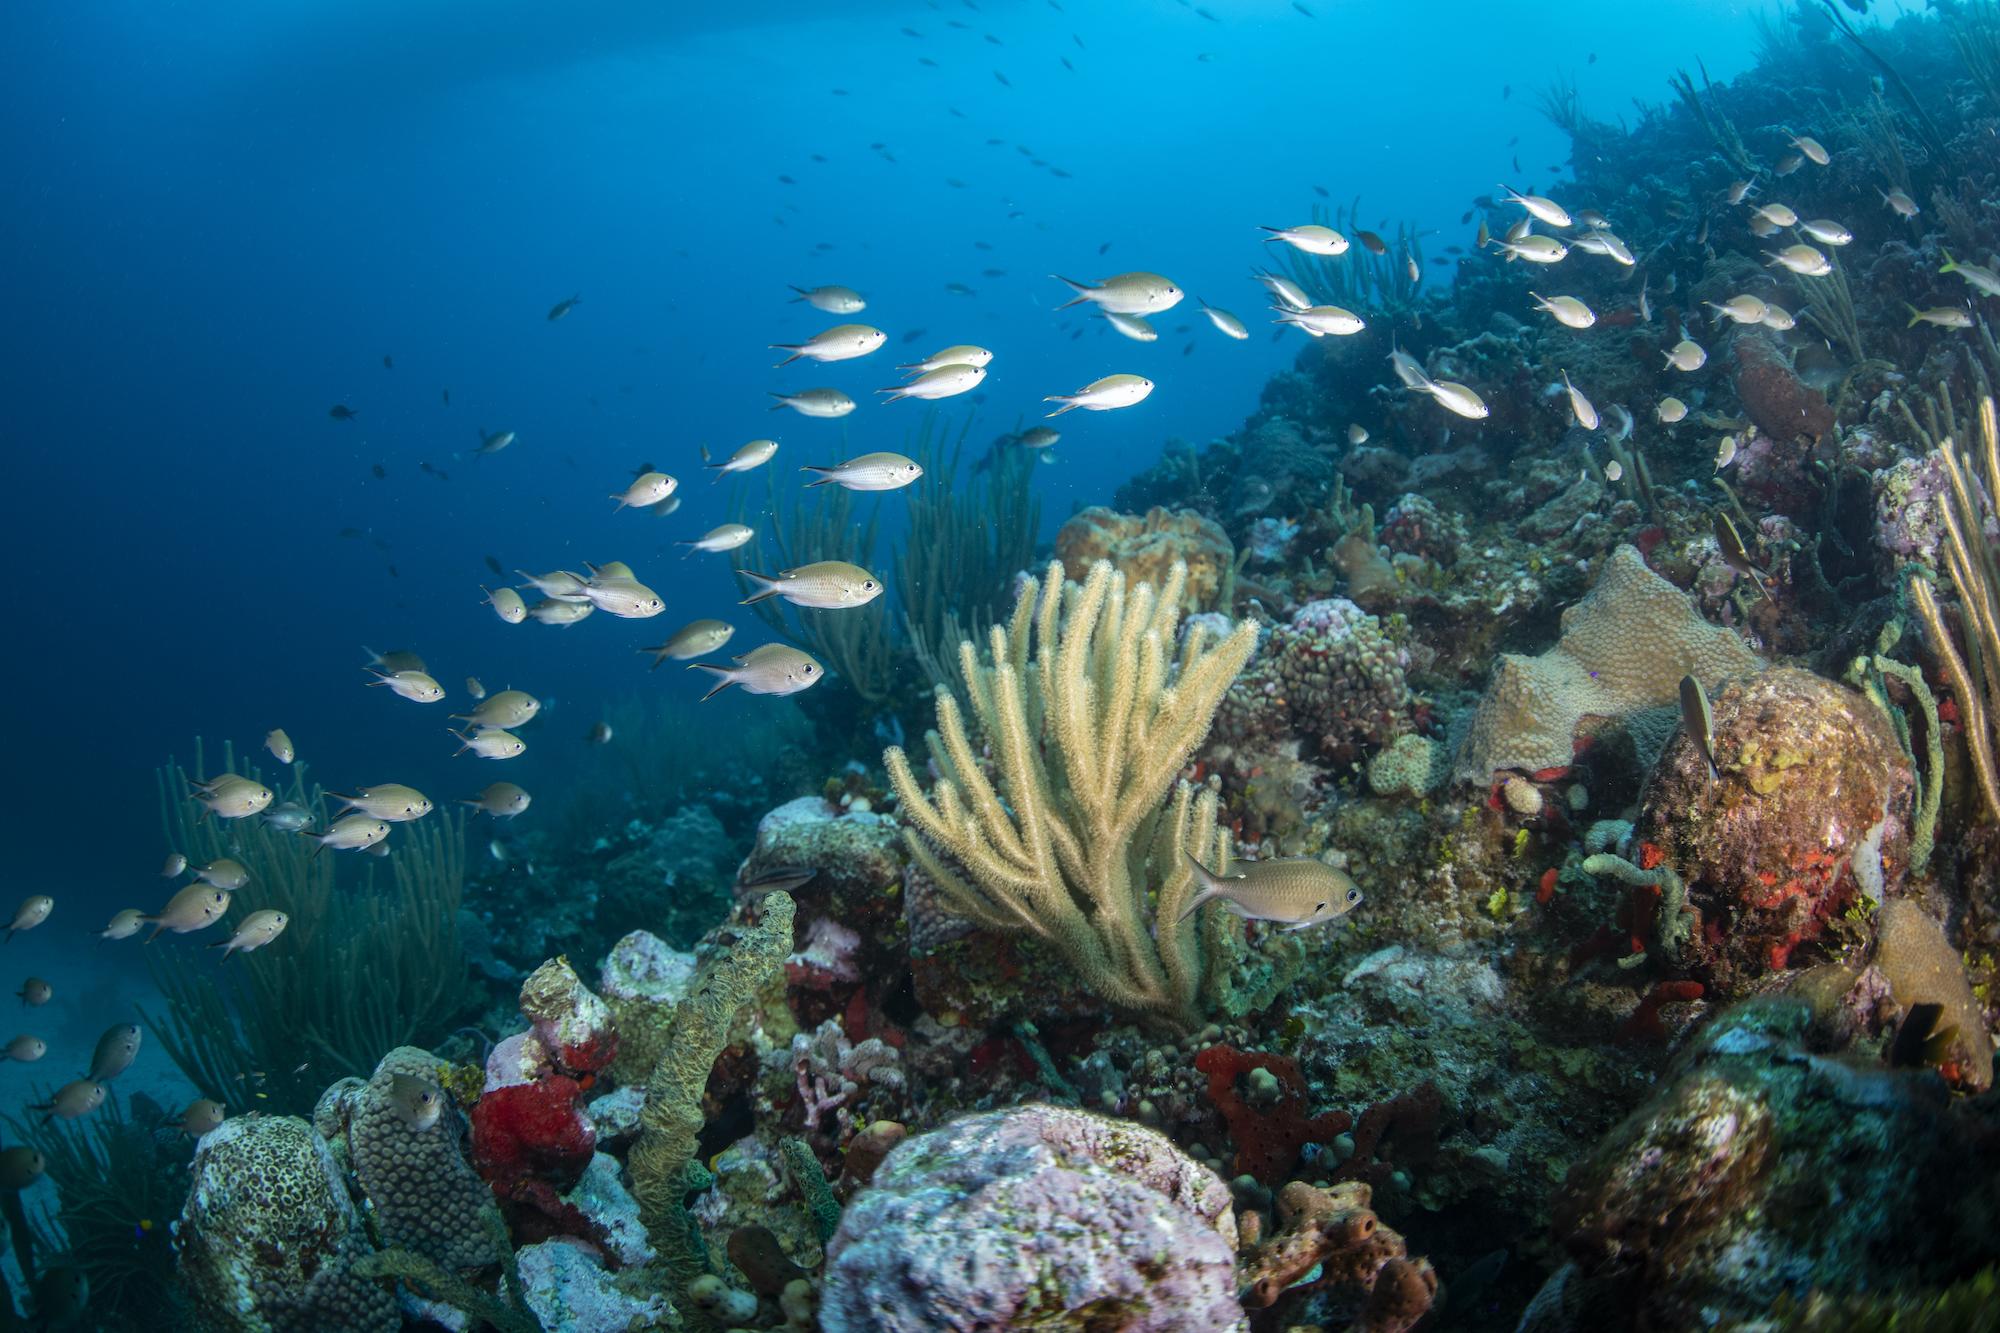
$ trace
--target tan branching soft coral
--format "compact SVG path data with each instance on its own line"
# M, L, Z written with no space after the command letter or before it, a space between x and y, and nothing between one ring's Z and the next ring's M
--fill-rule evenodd
M927 793L899 746L883 754L913 859L957 911L990 930L1032 933L1060 953L1084 988L1128 1012L1191 1028L1210 1007L1227 1007L1237 938L1219 913L1192 915L1194 860L1224 872L1230 839L1216 828L1217 794L1177 780L1207 732L1218 704L1256 646L1256 629L1246 621L1216 643L1199 623L1179 634L1186 568L1176 562L1161 586L1133 583L1100 561L1082 585L1065 584L1059 564L1026 585L1008 625L993 627L986 658L971 641L960 645L960 665L978 742L952 692L937 692L938 727L927 738L939 779Z
M1650 570L1637 548L1622 544L1611 554L1591 592L1561 614L1562 637L1552 649L1536 658L1503 653L1458 754L1453 773L1458 780L1485 785L1498 770L1536 772L1570 765L1579 728L1591 717L1618 720L1632 733L1643 764L1649 765L1677 723L1678 681L1690 673L1711 691L1726 679L1758 671L1762 660L1735 632L1705 622L1683 592Z
M1437 1291L1437 1278L1427 1260L1409 1258L1405 1239L1381 1222L1371 1207L1371 1187L1353 1180L1324 1188L1295 1180L1277 1197L1278 1228L1274 1235L1248 1251L1238 1265L1243 1304L1252 1309L1269 1308L1291 1289L1306 1284L1361 1312L1358 1327L1372 1333L1404 1333L1428 1311Z

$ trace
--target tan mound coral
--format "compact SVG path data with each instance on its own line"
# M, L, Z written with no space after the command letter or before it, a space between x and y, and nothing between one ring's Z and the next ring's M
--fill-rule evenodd
M1233 580L1234 548L1222 526L1192 510L1171 511L1156 506L1142 516L1123 514L1099 505L1079 511L1062 526L1055 539L1055 550L1068 579L1081 583L1098 560L1107 561L1132 584L1143 582L1162 588L1176 561L1187 565L1184 606L1187 610L1228 609L1219 602Z
M1915 903L1894 898L1882 903L1878 913L1874 964L1888 981L1894 1000L1906 1009L1925 1003L1937 1004L1943 1010L1932 1031L1952 1034L1944 1043L1948 1078L1961 1087L1981 1092L1992 1085L1993 1055L1981 1007L1968 981L1957 950L1948 941L1941 926Z
M1566 766L1572 761L1577 730L1589 718L1616 719L1632 733L1642 761L1649 766L1677 722L1678 680L1691 673L1711 691L1724 679L1757 671L1763 662L1734 632L1704 622L1684 593L1651 571L1636 548L1622 544L1611 554L1590 593L1561 614L1562 637L1552 649L1536 658L1504 653L1460 747L1454 769L1456 780L1484 784L1499 770L1535 771Z

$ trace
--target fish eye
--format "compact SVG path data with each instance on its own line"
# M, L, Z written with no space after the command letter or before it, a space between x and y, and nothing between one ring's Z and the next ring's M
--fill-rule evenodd
M1347 896L1347 902L1351 905L1358 903L1361 898L1361 892L1357 889L1349 889Z

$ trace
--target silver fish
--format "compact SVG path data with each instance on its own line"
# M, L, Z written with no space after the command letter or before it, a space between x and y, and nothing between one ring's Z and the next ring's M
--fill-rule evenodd
M239 924L228 940L211 944L209 948L221 948L225 959L237 951L253 951L270 943L286 928L289 919L286 913L271 908L249 913Z
M263 812L262 823L281 832L295 832L310 825L312 818L311 812L295 802L284 802Z
M717 651L733 637L734 628L726 623L716 619L697 619L683 626L660 645L642 648L638 651L654 654L653 668L657 669L666 659L687 660Z
M439 1121L443 1107L443 1095L435 1084L411 1075L392 1073L388 1101L394 1116L414 1132L428 1131Z
M98 1040L92 1057L88 1079L97 1082L106 1081L129 1069L135 1060L142 1043L142 1031L139 1025L128 1023L110 1027Z
M835 483L849 491L884 491L897 489L910 485L923 475L923 468L913 460L901 454L875 451L829 467L806 465L801 469L815 474L817 479L807 484L808 488Z
M790 695L810 687L824 675L824 667L807 653L786 644L773 643L760 646L744 656L733 658L734 668L704 663L690 663L688 668L708 671L719 677L719 682L702 697L705 701L733 684L741 687L746 693L764 695Z
M1216 876L1191 855L1184 854L1189 869L1201 887L1179 918L1185 920L1210 901L1221 900L1229 911L1244 918L1285 923L1287 930L1299 930L1339 917L1360 904L1363 895L1348 875L1314 858L1289 858L1243 863L1228 876Z
M883 586L868 571L850 563L841 561L823 561L780 572L775 578L744 570L737 571L759 589L741 603L749 605L774 597L781 597L795 605L817 609L836 609L862 606L880 595Z

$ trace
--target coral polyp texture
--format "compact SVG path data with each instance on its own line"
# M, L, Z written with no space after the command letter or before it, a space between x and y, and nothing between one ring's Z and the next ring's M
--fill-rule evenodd
M393 1295L385 1287L349 1272L353 1262L373 1249L328 1145L307 1122L296 1118L247 1115L232 1119L204 1137L194 1159L187 1203L176 1228L180 1269L191 1303L206 1327L237 1333L358 1333L394 1326L399 1317Z
M1453 772L1460 780L1484 784L1497 772L1511 769L1529 773L1568 767L1576 756L1578 737L1587 720L1620 723L1632 736L1643 763L1649 764L1675 726L1679 680L1690 675L1711 691L1726 679L1755 672L1763 661L1734 631L1705 622L1682 591L1650 570L1637 548L1623 544L1610 552L1589 594L1561 614L1561 639L1539 657L1502 654L1461 744Z
M1236 1294L1235 1219L1226 1185L1156 1131L1131 1123L1046 1104L965 1118L896 1146L847 1210L829 1247L820 1325L829 1333L945 1333L1013 1327L1114 1327L1140 1333L1221 1333L1249 1328Z

